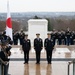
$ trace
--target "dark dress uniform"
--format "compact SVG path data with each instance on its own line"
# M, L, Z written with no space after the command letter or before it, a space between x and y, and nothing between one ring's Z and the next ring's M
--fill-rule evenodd
M71 45L74 45L75 41L74 38L75 40L75 31L72 31L71 34L71 38L70 36L71 41Z
M13 33L13 39L14 45L18 45L19 33Z
M52 52L54 48L53 40L52 40L48 38L46 38L44 42L44 45L46 52L48 64L49 62L51 65L52 56Z
M55 46L56 38L56 34L57 33L53 32L51 34L51 39L53 39L53 43Z
M65 45L66 45L66 39L65 32L61 32L62 44Z
M24 59L25 63L28 63L29 59L29 52L31 48L31 43L30 39L26 39L28 40L24 39L23 42L22 46L24 53Z
M4 61L9 61L9 59L8 59L3 51L0 51L0 58Z
M10 45L14 44L13 43L13 42L9 36L7 36L7 40Z
M72 40L72 44L75 45L75 32L74 30Z
M37 39L39 38L35 38L34 41L34 47L36 54L36 63L40 63L40 57L41 51L43 47L43 42L41 38Z
M70 39L71 35L71 33L72 32L68 31L66 33L66 44L69 46L71 43L71 37Z
M2 34L0 32L0 42L2 39Z
M25 32L24 34L23 32L19 34L20 45L24 44L23 43L23 40L25 36Z
M62 36L60 31L58 34L58 44L61 45L62 43Z
M6 31L4 31L2 35L3 39L3 40L7 40L7 38Z
M0 57L5 63L5 61L9 62L9 60L5 54L4 51L1 51L0 53ZM9 64L5 65L7 64L3 64L4 68L4 75L8 75L8 72Z
M70 44L73 45L73 38L74 34L75 33L71 32L70 40Z

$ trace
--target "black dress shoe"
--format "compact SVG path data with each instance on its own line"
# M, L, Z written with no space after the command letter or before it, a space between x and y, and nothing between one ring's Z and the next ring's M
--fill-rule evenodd
M36 62L36 64L40 64L40 62Z
M27 62L26 62L27 64L29 63Z
M48 62L48 64L53 64L50 62Z

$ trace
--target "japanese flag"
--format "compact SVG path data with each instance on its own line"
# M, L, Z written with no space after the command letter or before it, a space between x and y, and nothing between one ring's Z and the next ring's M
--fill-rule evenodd
M7 13L6 26L6 35L10 37L11 39L12 40L13 40L12 35L12 23L10 14L9 7L9 0L7 3Z

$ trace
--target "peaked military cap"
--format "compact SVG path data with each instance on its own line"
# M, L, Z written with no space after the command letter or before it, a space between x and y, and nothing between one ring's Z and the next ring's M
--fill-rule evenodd
M52 35L49 33L47 33L47 35Z
M36 35L40 35L38 32Z

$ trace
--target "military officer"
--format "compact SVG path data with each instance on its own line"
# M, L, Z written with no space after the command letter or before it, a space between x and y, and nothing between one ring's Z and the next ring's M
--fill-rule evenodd
M58 34L58 44L61 45L62 43L62 38L61 31L59 31Z
M24 64L27 63L28 65L29 57L29 52L31 48L31 42L29 38L28 40L28 34L26 34L24 38L22 46L24 53L24 62L25 60Z
M71 35L71 31L69 30L68 30L66 32L66 44L69 46L71 43L71 37L70 39Z
M7 40L7 38L6 31L3 31L2 36L2 40Z
M19 34L20 45L22 45L25 34L23 30L21 30L21 32Z
M53 39L53 42L55 46L56 36L56 32L54 30L51 34L51 39Z
M65 45L66 45L66 40L65 31L61 31L61 32L62 44Z
M44 42L44 46L46 51L47 59L48 64L51 64L52 56L52 52L54 48L53 39L52 41L50 33L46 34L48 35L48 39L47 37Z
M34 47L36 55L36 64L40 64L40 57L41 51L43 47L43 42L41 38L40 39L40 34L38 33L35 35L37 36L34 40Z
M13 39L14 45L18 45L19 33L18 32L14 32L13 35Z

